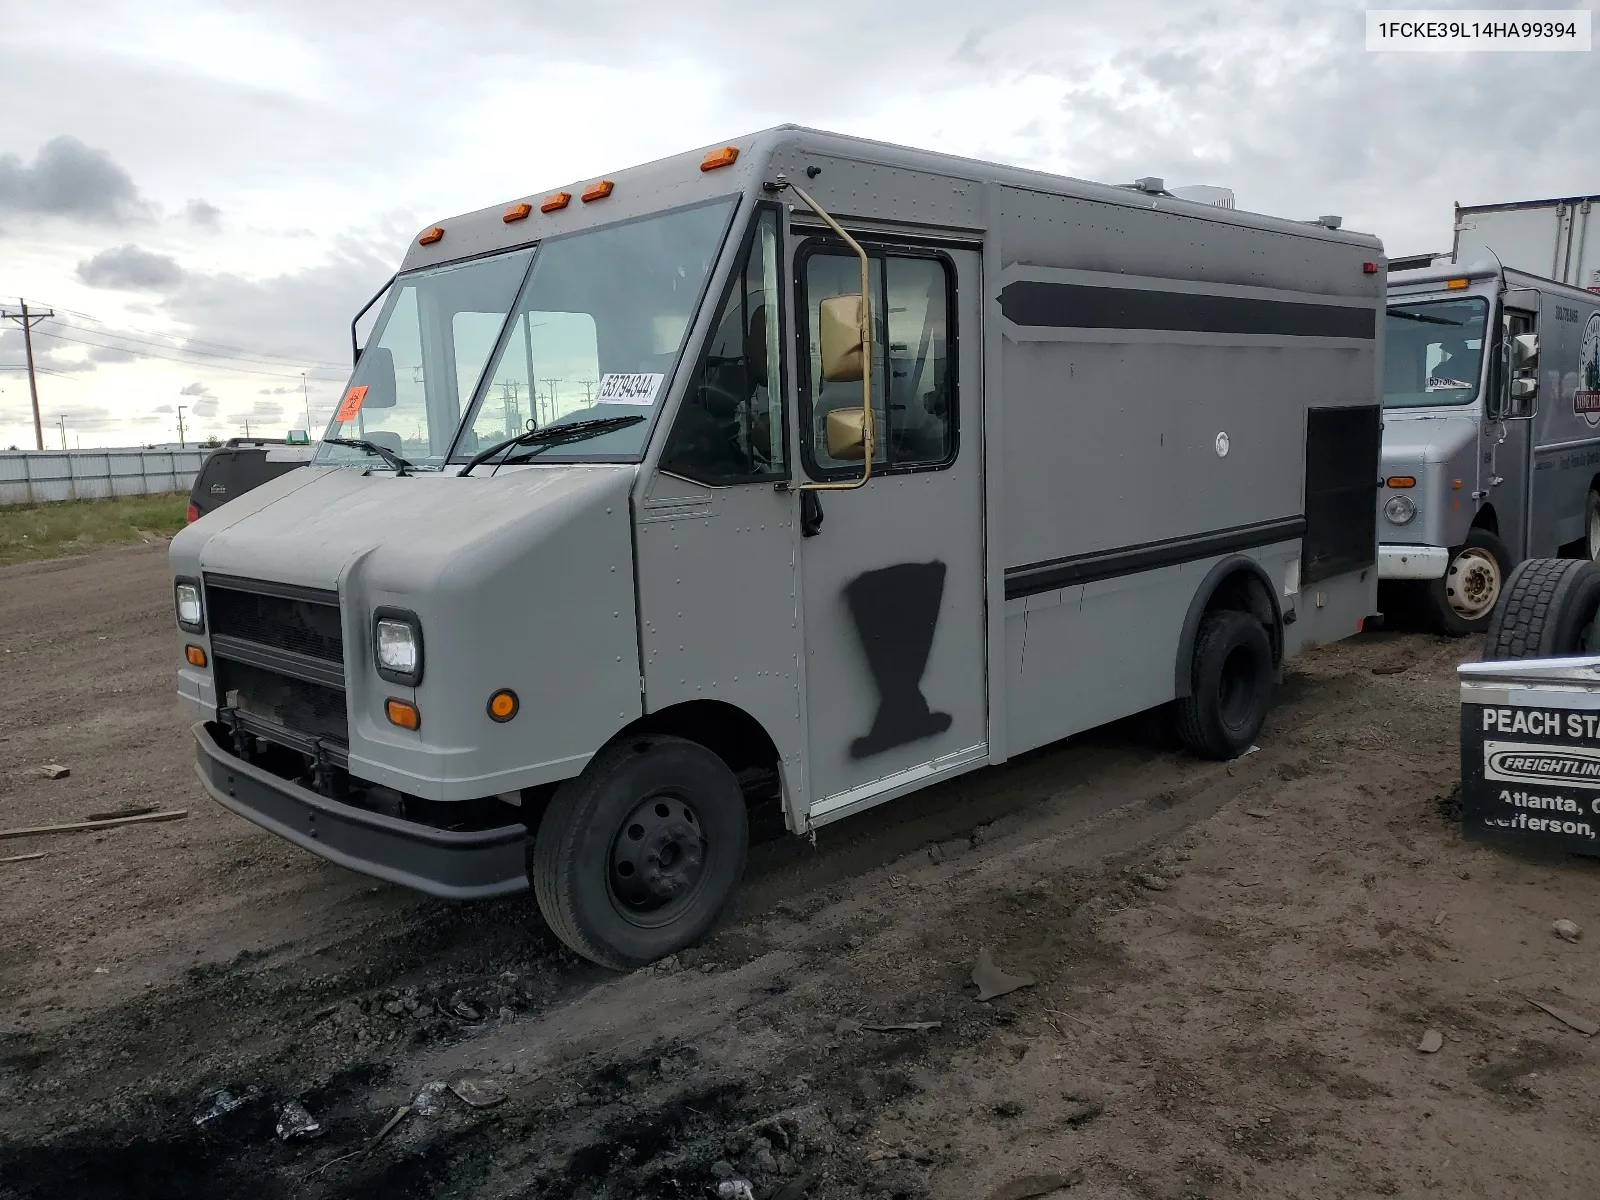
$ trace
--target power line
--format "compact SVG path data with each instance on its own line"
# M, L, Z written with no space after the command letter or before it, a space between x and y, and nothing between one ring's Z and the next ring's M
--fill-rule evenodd
M266 371L208 361L198 362L188 359L142 351L136 352L145 357L182 364L188 366L233 371L256 376L290 379L301 379L301 372L286 373ZM127 349L104 342L88 341L41 329L39 336L51 338L55 340L104 349L121 350ZM314 368L325 371L335 368ZM75 329L76 332L93 332L89 331Z
M286 356L180 335L148 330L131 326L122 326L129 330L149 336L211 347L215 349L255 358L278 360L300 366L314 366L342 370L347 370L346 364L320 361L308 363ZM58 305L53 305L56 312L80 318L104 327L107 336L124 336L116 332L117 327L97 316ZM175 346L168 348L183 349Z
M248 352L237 354L226 354L219 351L203 350L192 350L185 346L133 337L107 328L86 328L57 318L52 323L65 329L113 339L199 357L227 359L267 366L290 366L307 369L347 370L343 365L301 361L265 353L254 357ZM171 335L171 341L184 340ZM94 323L98 325L104 325L103 321Z

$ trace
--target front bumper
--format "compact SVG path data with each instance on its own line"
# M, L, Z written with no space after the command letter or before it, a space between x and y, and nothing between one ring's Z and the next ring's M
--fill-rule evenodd
M1380 544L1378 558L1378 575L1380 579L1409 580L1430 580L1440 578L1445 574L1449 561L1449 553L1445 548L1425 545Z
M243 761L218 744L202 721L192 728L197 740L197 774L206 792L222 806L303 848L350 869L446 899L473 899L511 894L527 889L524 825L516 824L492 829L465 831L440 829L332 800Z

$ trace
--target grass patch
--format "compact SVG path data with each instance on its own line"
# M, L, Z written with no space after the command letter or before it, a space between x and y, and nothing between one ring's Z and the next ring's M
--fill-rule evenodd
M187 492L0 507L0 564L61 557L129 543L170 537L186 525L188 496Z

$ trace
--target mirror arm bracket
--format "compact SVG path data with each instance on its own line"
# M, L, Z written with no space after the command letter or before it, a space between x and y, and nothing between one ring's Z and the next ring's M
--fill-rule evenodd
M848 481L806 482L795 485L797 491L852 490L863 487L871 477L876 435L872 406L871 375L873 342L870 287L870 260L865 250L821 205L800 187L780 173L768 190L779 191L789 187L856 255L861 263L861 323L864 463L861 478Z

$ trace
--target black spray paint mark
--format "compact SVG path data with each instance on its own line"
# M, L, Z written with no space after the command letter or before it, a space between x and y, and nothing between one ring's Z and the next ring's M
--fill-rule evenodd
M851 743L851 755L859 759L948 730L952 721L950 714L931 711L920 687L940 613L946 570L943 562L900 564L859 575L845 587L845 594L880 700L871 731Z

